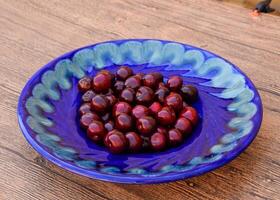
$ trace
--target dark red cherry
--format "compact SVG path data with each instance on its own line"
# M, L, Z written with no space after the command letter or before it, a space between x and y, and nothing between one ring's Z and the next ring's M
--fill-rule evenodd
M85 102L89 102L90 103L93 97L96 95L94 91L93 90L89 90L85 92L82 96L82 101Z
M85 114L81 116L80 121L80 123L81 127L85 129L88 128L89 125L92 121L97 120L97 121L101 119L99 117L96 113L88 112L90 113L85 113Z
M130 114L132 110L132 107L126 102L119 102L114 105L112 113L114 117L115 117L122 113Z
M127 131L131 130L133 124L131 116L127 115L129 114L122 113L117 116L116 117L115 122L115 126L118 130L126 132Z
M117 79L119 80L123 80L123 81L127 79L128 77L132 76L133 72L132 69L126 66L122 66L124 67L121 67L117 70L116 75Z
M108 95L106 95L107 101L108 99L109 105L110 107L114 106L117 101L117 98L112 94Z
M130 103L130 104L133 103L135 95L135 91L131 88L127 88L125 89L121 92L120 97L119 97L121 101L124 101Z
M154 93L152 89L148 87L144 86L143 86L139 88L136 93L136 99L137 103L146 105L150 104L153 100L154 96Z
M104 140L104 143L106 147L111 151L109 152L116 153L121 153L126 150L127 146L127 142L126 138L123 134L123 133L119 131L114 129L115 130L110 131L106 136Z
M192 107L188 106L189 107L185 107L180 114L180 116L185 118L189 120L190 120L190 121L194 127L198 122L199 118L197 111Z
M153 150L157 151L161 151L161 150L165 149L167 143L167 139L165 135L165 134L157 132L153 134L150 139L150 143Z
M182 134L187 135L187 134L191 133L192 129L192 125L190 121L191 120L189 120L184 117L179 117L181 118L178 118L176 122L174 127L179 130Z
M125 86L128 88L136 89L140 87L141 85L141 78L138 76L132 76L128 78L127 78L125 82Z
M94 91L99 92L104 92L108 91L111 87L112 82L111 77L109 74L99 73L93 78L93 79L92 83Z
M175 123L176 119L176 115L173 109L167 106L163 107L157 114L157 118L160 124L164 126L170 125Z
M154 118L147 116L143 116L145 117L140 118L137 120L137 124L136 124L138 132L144 136L150 136L152 134L156 127L156 122Z
M144 75L142 79L143 81L143 85L151 88L155 88L154 89L158 87L158 85L162 80L162 75L158 73L150 73L145 75Z
M101 113L106 111L109 107L109 102L107 98L105 97L107 96L101 95L95 95L92 99L91 104L93 112L94 111L99 112Z
M177 129L172 129L168 131L168 139L169 143L171 146L175 146L181 143L182 143L183 139L183 136L181 132Z
M141 150L143 144L143 140L142 139L137 133L133 132L129 132L125 134L125 136L128 142L128 149L133 152L139 152L137 151Z
M157 126L156 132L162 133L166 135L168 134L166 133L168 133L166 128L159 126L158 128Z
M155 97L160 103L164 103L164 99L165 101L166 95L167 97L169 93L169 89L164 86L163 86L159 88L155 91Z
M191 85L186 85L182 86L181 90L181 94L185 101L189 103L192 103L196 101L198 97L198 92L197 88Z
M182 110L183 105L183 101L181 96L178 93L172 92L165 98L164 104L172 108L176 111L177 111L177 112Z
M114 122L111 120L106 123L104 125L105 128L108 132L113 130L114 128Z
M181 89L183 82L182 78L179 76L173 76L171 77L170 77L167 83L167 86L170 90L175 91L179 91Z
M120 94L121 92L121 90L122 92L125 87L124 82L122 81L116 81L114 85L113 90L114 90L116 94Z
M136 105L132 110L132 116L137 119L138 119L145 116L149 115L149 113L150 113L148 108L146 106L140 105Z
M102 70L97 73L102 74L109 75L112 81L115 79L115 75L110 72L111 71L106 70Z
M81 78L78 83L78 87L81 92L85 92L90 89L91 89L91 83L92 79L90 77L84 76L86 77Z
M79 115L85 115L83 114L87 113L91 112L91 104L89 103L85 103L81 105L79 109Z
M159 102L155 102L151 104L149 108L152 114L156 116L157 114L162 108L161 104Z
M103 123L99 121L95 121L95 120L91 122L88 127L87 132L87 136L92 140L96 142L99 141L103 141L104 138L107 132L105 128L104 127Z
M138 76L142 81L142 77L143 78L145 74L140 72L141 73L138 73L134 76Z

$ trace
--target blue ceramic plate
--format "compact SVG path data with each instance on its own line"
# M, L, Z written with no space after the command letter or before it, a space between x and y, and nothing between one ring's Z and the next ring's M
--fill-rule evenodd
M18 112L19 124L26 139L42 156L61 167L76 173L96 179L114 182L131 183L155 183L171 181L199 175L224 165L240 154L254 139L260 127L262 119L262 106L260 97L251 81L234 65L222 58L210 52L191 46L175 42L158 40L132 39L105 42L89 46L69 52L51 61L38 71L28 82L24 88L19 99ZM199 89L199 101L193 106L198 110L201 120L194 133L181 146L158 153L146 153L113 155L108 152L106 148L96 145L87 139L84 132L80 129L77 117L77 109L80 104L80 95L77 89L77 81L86 74L91 75L104 68L114 72L121 65L130 65L135 72L144 72L159 71L167 78L172 75L180 75L186 83L194 84Z

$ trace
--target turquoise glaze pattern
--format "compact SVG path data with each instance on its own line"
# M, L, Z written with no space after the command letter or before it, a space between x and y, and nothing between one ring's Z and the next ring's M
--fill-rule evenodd
M25 106L29 114L27 118L27 123L32 130L36 133L36 140L50 149L58 157L64 160L69 161L82 168L99 170L103 173L114 174L123 173L149 177L157 176L169 172L182 172L190 170L198 165L217 161L223 157L223 153L230 151L235 147L240 139L248 134L252 130L253 126L251 119L257 112L257 106L251 101L254 97L254 93L246 84L244 76L236 71L229 63L217 57L209 57L206 59L204 54L199 50L186 48L181 44L173 42L164 43L158 40L144 40L142 41L125 41L119 44L110 42L98 44L92 47L85 48L80 50L73 55L72 59L63 59L56 64L54 70L45 71L41 78L41 82L35 85L32 91L32 95L27 100ZM109 166L97 168L98 163L92 160L80 159L75 149L61 145L61 139L55 134L48 131L48 127L52 127L55 123L44 116L44 113L50 113L55 112L55 108L46 100L49 99L56 101L60 101L60 94L59 89L68 90L72 87L70 77L81 78L94 67L98 69L114 64L120 65L125 64L136 65L149 63L148 68L159 65L163 66L166 65L165 70L183 70L189 70L181 76L198 77L210 80L201 84L205 86L223 89L221 93L210 93L214 96L225 99L233 99L232 103L227 106L228 111L234 113L236 117L232 118L227 125L235 130L226 134L220 139L220 143L213 146L210 150L210 156L196 157L183 165L167 165L156 171L150 171L140 168L135 168L124 171L114 166Z

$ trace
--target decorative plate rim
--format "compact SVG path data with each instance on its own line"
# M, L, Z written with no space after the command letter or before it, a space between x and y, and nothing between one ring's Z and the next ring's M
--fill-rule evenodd
M260 96L256 88L252 82L245 73L241 71L238 67L220 56L206 50L191 45L173 41L152 39L125 39L121 40L116 40L106 41L85 46L71 51L66 53L52 60L39 69L35 74L33 74L24 87L20 95L17 109L17 113L19 124L25 138L37 152L47 159L61 167L67 169L71 171L88 177L106 181L122 183L155 183L172 181L180 179L187 178L199 175L215 169L224 165L234 159L240 154L249 146L256 136L260 128L262 120L263 114L262 104ZM239 73L244 76L250 88L254 93L254 96L258 98L257 106L258 108L258 119L259 123L255 124L251 131L250 138L242 143L241 147L229 157L222 157L222 158L210 163L209 165L203 165L202 167L192 170L173 173L166 173L161 176L146 176L148 177L141 176L137 177L133 176L125 176L123 177L121 173L112 174L108 173L103 173L100 171L94 171L79 167L62 160L45 151L36 140L32 138L24 124L22 116L23 109L24 105L22 104L24 95L29 88L31 84L35 78L53 65L64 59L69 57L69 55L73 55L81 50L96 46L100 44L113 43L120 43L132 41L150 41L157 41L167 43L173 43L189 47L193 49L209 53L215 57L221 59L229 64Z

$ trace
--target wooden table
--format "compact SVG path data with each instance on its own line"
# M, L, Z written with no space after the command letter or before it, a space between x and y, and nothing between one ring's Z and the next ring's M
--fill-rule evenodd
M238 6L217 1L201 0L150 0L72 1L0 0L0 97L0 200L30 199L46 199L50 200L59 199L162 199L273 199L280 199L280 135L279 131L280 113L279 105L280 101L280 18L272 15L264 15L253 19L249 14L249 10ZM55 57L73 49L92 43L121 38L158 38L178 41L207 49L221 55L240 67L254 82L262 97L264 109L264 117L261 129L257 137L248 149L232 162L214 171L198 177L166 184L150 185L129 185L108 183L89 179L66 171L45 160L33 150L23 137L17 125L16 109L19 95L27 80L43 65Z

